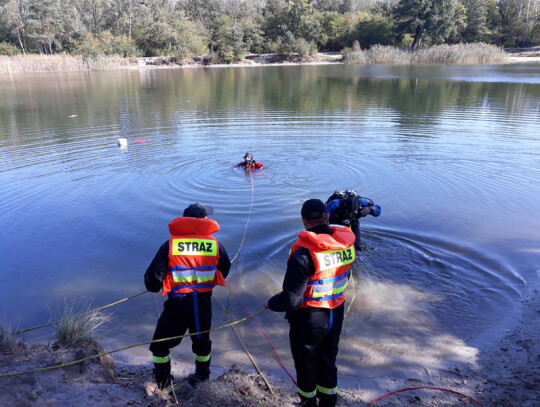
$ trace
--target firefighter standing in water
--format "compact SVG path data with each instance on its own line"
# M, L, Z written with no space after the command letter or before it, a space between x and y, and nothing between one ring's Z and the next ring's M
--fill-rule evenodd
M211 296L213 287L220 285L224 286L231 264L225 248L211 235L221 229L218 223L206 217L214 212L210 206L203 206L197 203L189 205L183 212L183 216L175 219L169 223L170 239L161 246L145 274L145 287L152 292L158 292L162 288L162 295L169 295L164 304L164 309L157 323L153 340L184 335L188 329L192 333L210 330L212 314ZM149 348L153 355L155 381L161 390L172 385L170 349L178 345L182 339L151 343ZM208 379L210 374L211 341L208 333L192 336L192 349L195 360L195 373L188 376L189 383L193 386Z
M355 190L337 190L326 200L326 208L329 215L329 223L343 225L349 227L356 236L355 247L358 251L363 249L360 236L360 219L369 215L377 217L381 214L381 207L377 205L370 199L359 196Z
M265 307L276 312L285 312L290 325L289 338L297 376L297 388L301 401L301 405L307 407L316 407L319 398L318 407L334 407L337 401L337 370L336 361L338 350L338 345L344 317L344 292L348 279L349 267L355 260L355 235L349 228L342 226L329 226L325 204L317 199L310 199L303 204L301 212L302 220L306 230L299 233L298 239L292 246L283 283L283 291L267 300Z

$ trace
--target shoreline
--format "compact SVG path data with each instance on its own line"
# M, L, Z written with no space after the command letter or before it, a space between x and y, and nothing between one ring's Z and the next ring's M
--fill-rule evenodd
M509 406L532 407L540 404L540 396L537 391L540 383L540 344L537 339L539 328L540 300L537 289L529 287L524 292L508 327L502 324L496 328L496 334L489 335L493 340L479 339L476 345L457 343L448 352L461 351L461 360L451 359L443 360L435 366L427 362L422 364L423 371L411 368L402 370L400 377L392 377L382 374L365 376L371 369L361 366L350 372L350 367L338 354L339 399L338 406L365 406L374 399L400 389L425 386L446 389L472 398L485 406ZM156 390L151 377L152 368L147 348L140 347L60 369L0 379L0 405L28 405L45 406L84 405L95 407L132 405L154 407L167 405L166 395ZM225 352L216 352L210 380L201 392L192 391L182 379L192 372L194 366L189 357L189 343L184 343L174 350L172 373L181 389L182 399L180 404L191 407L200 406L204 396L206 406L246 406L250 405L292 407L296 404L295 385L269 351L254 357L273 389L274 395L270 393L237 343L228 343ZM52 351L48 345L23 345L13 354L0 353L0 373L34 369L64 363L99 353L94 349ZM383 405L410 405L413 401L416 406L464 405L458 396L431 390L419 390L393 394ZM291 374L295 376L292 361L283 353L284 363L291 368ZM57 400L58 404L50 404L51 400ZM471 351L463 352L464 346Z
M295 66L345 64L341 53L320 53L315 56L294 61L277 54L264 54L248 55L244 60L230 64L205 64L202 58L194 58L186 63L179 63L175 58L165 57L150 57L136 58L136 63L134 58L106 57L95 60L88 60L80 56L62 55L31 55L10 57L0 56L0 76L7 75L53 73L131 70L167 69L229 68L246 67ZM524 52L514 52L506 51L506 60L499 62L468 64L450 63L446 64L436 63L415 63L359 64L351 63L347 65L369 66L382 65L412 65L416 66L427 65L501 65L517 63L540 63L540 52L536 51Z

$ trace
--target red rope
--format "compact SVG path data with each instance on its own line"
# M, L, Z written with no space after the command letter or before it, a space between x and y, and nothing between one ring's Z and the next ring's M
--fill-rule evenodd
M413 387L400 389L389 393L370 402L368 407L371 406L378 401L379 401L391 395L404 391L411 390L424 389L428 389L444 391L450 392L467 398L482 407L484 407L483 405L471 397L459 392L448 389L440 388L425 386L421 386L419 387Z
M251 318L259 327L263 335L266 339L270 346L277 360L282 367L295 384L296 385L297 383L295 379L290 373L284 365L278 355L276 351L271 342L265 333L264 329L262 327L255 318ZM252 315L240 299L233 285L230 280L226 279L235 294L237 299L244 309L248 315Z

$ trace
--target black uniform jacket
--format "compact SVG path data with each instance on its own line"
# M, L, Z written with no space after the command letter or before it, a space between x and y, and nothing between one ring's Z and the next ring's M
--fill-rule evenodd
M157 292L161 291L163 279L168 269L169 240L167 240L159 249L147 270L144 279L146 288L152 292ZM231 265L227 252L222 245L218 241L219 249L219 258L217 267L224 279L228 276Z

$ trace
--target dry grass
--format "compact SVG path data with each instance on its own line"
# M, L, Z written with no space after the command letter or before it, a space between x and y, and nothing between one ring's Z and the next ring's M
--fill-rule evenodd
M413 51L401 49L396 47L376 45L367 50L353 50L347 49L343 51L344 60L346 63L361 64L486 64L491 63L504 62L507 58L506 54L500 49L492 45L480 43L472 44L438 45Z
M10 352L14 350L18 346L19 342L17 335L17 327L10 322L3 318L0 321L0 351L5 352Z
M97 329L111 320L111 316L101 311L93 309L89 302L83 302L81 306L76 309L73 303L66 301L64 309L57 324L55 324L56 330L56 339L52 347L68 347L73 348L95 343L98 338Z
M130 59L117 56L101 56L97 58L88 58L78 55L57 54L55 55L30 55L0 56L0 74L7 73L55 72L86 71L125 69L131 65Z

